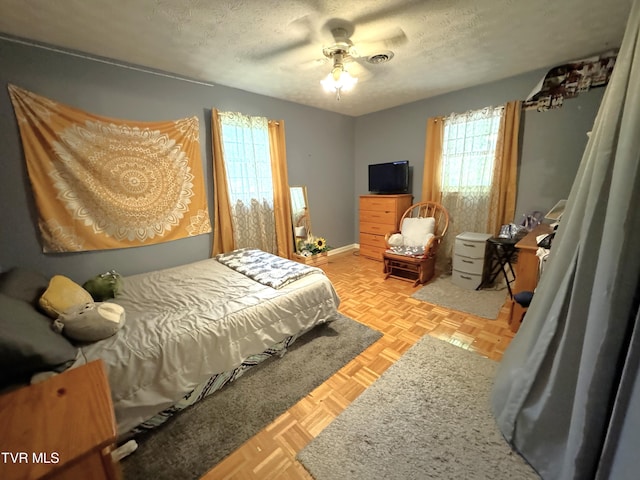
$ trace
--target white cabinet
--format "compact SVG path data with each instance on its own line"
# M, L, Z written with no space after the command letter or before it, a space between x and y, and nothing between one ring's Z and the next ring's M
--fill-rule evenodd
M452 280L453 283L463 288L473 290L477 288L482 282L482 278L484 267L486 245L486 241L493 235L484 233L465 232L456 236L454 248Z

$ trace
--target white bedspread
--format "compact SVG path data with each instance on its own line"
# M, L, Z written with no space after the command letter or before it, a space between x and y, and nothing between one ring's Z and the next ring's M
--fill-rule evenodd
M332 319L337 311L339 299L329 279L320 270L277 290L254 281L214 260L210 259L183 266L125 278L123 292L114 301L125 308L127 320L123 328L115 336L82 348L82 354L74 366L100 358L105 362L111 387L119 433L124 434L143 421L170 406L212 375L235 368L250 355L259 353L285 338Z

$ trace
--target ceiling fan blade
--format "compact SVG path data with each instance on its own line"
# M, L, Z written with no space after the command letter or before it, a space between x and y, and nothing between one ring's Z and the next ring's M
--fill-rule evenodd
M331 18L324 23L320 29L322 37L332 43L344 42L348 42L355 30L355 27L353 23L347 20L340 18Z
M408 39L402 28L396 27L384 37L373 40L354 40L355 50L358 57L367 57L385 50L392 50L406 44Z
M320 44L324 41L319 32L318 19L318 15L308 14L298 18L289 23L289 27L293 30L297 30L304 34L307 40L312 43Z
M318 22L318 14L308 14L297 18L288 23L287 27L295 37L301 38L300 39L284 45L276 47L266 51L252 54L250 58L257 61L264 60L271 60L286 55L290 55L294 58L299 58L304 54L303 50L312 45L321 45L323 41L319 33Z
M292 69L297 70L306 71L315 69L320 67L327 68L331 69L331 60L326 57L322 57L296 64L297 65L292 65Z
M294 42L267 50L250 54L248 57L255 61L262 61L275 59L287 55L291 55L295 56L313 44L307 39L303 39L298 41Z
M398 5L394 5L386 6L377 10L372 11L351 20L353 23L359 27L364 26L369 23L375 22L381 20L388 20L400 13L407 13L416 7L420 8L424 7L424 0L407 0Z
M365 80L373 76L373 72L360 63L355 61L345 63L345 68L349 73L355 77L360 81Z

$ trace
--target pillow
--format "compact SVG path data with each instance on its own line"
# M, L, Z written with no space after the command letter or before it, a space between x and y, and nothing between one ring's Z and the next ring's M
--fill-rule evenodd
M427 217L425 218L404 218L401 229L404 240L404 246L424 246L435 231L435 217Z
M55 319L63 312L76 305L84 305L88 303L93 303L93 299L90 293L67 277L60 275L56 275L51 279L47 288L43 295L40 297L39 304L49 316Z
M14 267L8 271L0 273L0 292L8 296L25 301L35 306L38 306L38 300L46 289L49 283L49 279L43 275L34 271L18 267Z
M0 360L0 384L4 386L21 381L28 380L30 376L40 371L53 370L60 372L69 367L75 359L77 350L68 340L52 331L50 319L36 310L32 305L25 301L0 293Z
M123 326L125 319L124 307L111 302L100 302L74 306L64 312L54 322L53 329L74 340L86 342L93 342L107 338L113 335Z
M114 270L94 276L83 284L82 287L89 292L95 302L102 302L115 297L121 292L123 281L121 275Z
M404 239L401 233L395 233L390 236L388 240L388 244L392 247L396 246L403 246L404 242Z

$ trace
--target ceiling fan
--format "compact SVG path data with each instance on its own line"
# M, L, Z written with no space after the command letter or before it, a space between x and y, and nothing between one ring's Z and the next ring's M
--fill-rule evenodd
M351 75L345 68L345 63L353 60L357 53L345 29L341 27L335 27L331 32L336 42L323 48L323 52L324 56L332 61L332 68L330 73L320 82L326 91L336 93L336 99L339 101L342 92L351 90L357 82L358 78Z
M343 19L333 18L327 21L318 29L315 17L307 15L297 19L290 24L305 32L303 39L271 50L260 55L261 60L278 58L283 56L287 57L286 68L306 69L313 68L331 62L331 71L321 83L326 90L335 93L338 101L342 93L354 87L359 78L366 78L372 73L365 64L380 64L388 61L395 55L391 49L407 43L407 36L398 26L390 31L387 28L384 35L376 35L374 39L360 38L355 41L351 40L356 30L356 24ZM312 51L319 51L315 49L321 49L322 57L309 60L301 60L300 56L309 58ZM357 27L359 32L366 29L368 21Z
M334 42L323 47L322 52L324 56L332 62L332 68L329 74L320 82L325 90L336 94L336 99L340 100L342 92L351 90L358 81L358 77L351 74L354 73L360 76L366 76L371 72L363 65L362 60L372 64L384 63L392 59L395 54L389 48L406 43L407 37L400 28L396 28L392 34L372 41L359 41L357 48L351 38L350 32L355 31L347 22L339 21L333 21L333 26L327 22Z

